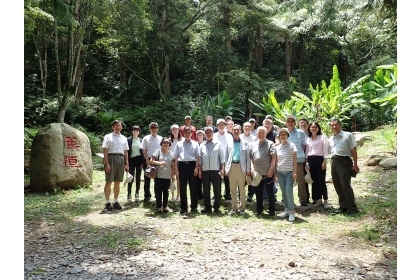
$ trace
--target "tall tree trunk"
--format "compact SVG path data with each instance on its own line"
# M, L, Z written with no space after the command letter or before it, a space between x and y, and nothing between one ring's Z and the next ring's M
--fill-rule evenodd
M165 96L170 96L170 81L169 64L169 56L165 54L164 58L165 62L164 73L165 78L164 82L164 86Z
M291 65L292 49L292 45L291 38L287 38L285 41L285 55L286 53L285 61L286 67L287 81L288 83L291 77Z
M263 63L264 54L263 50L263 46L261 36L263 30L263 26L262 25L258 25L256 35L256 42L255 55L257 64L257 68L258 68L262 67Z
M230 24L230 10L227 4L225 2L222 6L223 22L223 26L225 37L225 42L228 53L231 49L231 43Z
M302 88L305 83L302 80L303 75L302 74L303 69L304 65L304 47L305 45L304 36L305 35L301 34L299 36L299 80L300 82L299 91L302 91Z

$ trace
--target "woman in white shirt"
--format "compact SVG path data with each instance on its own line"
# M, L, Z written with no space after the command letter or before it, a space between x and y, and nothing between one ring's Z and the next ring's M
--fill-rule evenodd
M326 178L326 164L328 156L328 138L324 135L322 133L320 125L316 122L309 123L308 135L306 149L306 161L309 165L309 170L305 171L310 172L312 180L315 181L312 184L312 196L314 201L316 201L315 206L322 206L322 197L324 200L324 208L327 209L329 208L328 199L328 195L325 178Z
M289 133L287 128L280 128L279 135L276 139L278 139L280 143L276 146L277 162L277 177L280 187L285 210L280 216L282 218L289 216L289 221L294 221L295 219L293 187L294 180L298 179L297 178L297 151L296 146L292 143L288 141Z

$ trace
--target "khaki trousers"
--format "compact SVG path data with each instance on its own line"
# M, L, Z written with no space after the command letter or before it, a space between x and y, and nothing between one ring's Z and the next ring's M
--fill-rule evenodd
M231 167L228 173L229 182L230 184L230 189L232 200L232 210L238 211L237 190L239 187L240 197L240 210L245 210L246 202L245 188L246 182L246 178L244 174L242 173L241 166L239 163L232 163Z

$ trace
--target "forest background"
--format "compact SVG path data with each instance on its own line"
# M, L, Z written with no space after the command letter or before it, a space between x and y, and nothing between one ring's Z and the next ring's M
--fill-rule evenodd
M24 92L23 97L12 94L12 98L24 98L24 127L32 129L60 120L60 104L66 110L61 120L72 125L78 124L88 132L98 134L104 133L97 115L101 112L121 117L128 127L137 121L144 129L151 120L161 119L164 132L173 122L182 123L184 114L193 112L194 106L201 106L207 96L214 97L224 92L228 93L230 99L238 102L236 106L245 110L234 117L239 121L267 113L252 104L251 100L261 105L268 92L273 91L280 104L294 96L293 91L302 93L311 98L309 84L316 85L326 81L327 87L333 75L333 66L337 65L342 89L346 88L368 74L371 82L379 65L390 65L396 62L396 1L369 1L362 3L358 1L259 1L252 5L245 1L168 1L169 7L162 1L117 1L113 2L89 1L67 1L71 3L90 3L80 14L80 22L73 20L60 9L60 1L24 1L25 20L28 7L36 8L38 4L44 3L47 11L38 15L45 18L45 36L49 37L45 55L36 47L37 33L25 22L19 31L25 30L22 44L7 45L7 61L14 57L15 50L22 51L15 56L24 59L24 83L19 79L14 83L10 81L10 68L2 68L4 83L8 92ZM74 55L80 50L80 59L69 67L72 55L68 56L69 29L73 30ZM355 121L363 125L370 115L360 111ZM395 14L395 19L381 12L389 2ZM53 12L57 12L57 33L50 16ZM387 121L396 122L392 110ZM145 11L148 14L137 18L134 14ZM46 72L44 84L41 78L42 70ZM200 12L205 4L210 12ZM60 34L56 49L55 33ZM185 104L173 106L165 108L165 104ZM61 67L61 75L57 75L57 66ZM407 79L408 75L400 74L400 78ZM58 60L54 49L59 50ZM351 130L351 120L346 125ZM400 18L399 29L404 18ZM21 112L19 106L14 112ZM59 84L56 77L62 78ZM162 13L164 6L167 14ZM43 62L47 67L43 70Z

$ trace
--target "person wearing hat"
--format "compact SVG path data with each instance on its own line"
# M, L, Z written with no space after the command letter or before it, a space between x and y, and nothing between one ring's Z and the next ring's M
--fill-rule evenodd
M226 126L226 121L223 119L218 119L217 122L218 132L214 134L214 140L220 142L225 152L227 151L227 146L229 145L233 146L233 137L231 134L227 133ZM230 188L229 184L229 180L228 176L225 175L223 179L224 181L225 188L224 195L225 200L231 200Z
M256 136L252 135L251 132L251 127L252 127L250 122L244 122L242 126L243 132L240 137L242 138L240 139L249 143L253 142L257 139ZM253 186L250 184L248 184L247 202L252 202L253 200L254 191L253 190ZM255 124L255 119L254 122Z
M172 152L177 143L183 139L182 135L180 133L179 127L177 124L173 124L171 127L171 133L170 137L172 150ZM177 192L176 199L174 193L175 192L172 192L171 201L174 201L179 202L180 200L180 191L179 178L179 174L177 173L175 179L176 177Z
M198 174L199 164L199 146L197 142L191 139L192 131L191 126L186 126L184 129L184 140L178 142L174 149L175 163L175 172L179 171L180 191L180 214L184 214L188 213L187 186L188 183L190 191L191 208L191 212L197 213L198 201L197 196L196 181L195 176L199 175Z
M322 205L322 197L324 200L324 209L329 209L328 198L328 193L326 183L326 166L328 157L328 153L329 149L328 139L322 132L320 125L316 122L312 122L309 127L306 150L306 161L309 166L309 170L307 170L313 180L312 187L312 197L315 203L316 202L315 206L318 207Z
M141 166L143 163L143 154L140 147L143 138L139 137L141 131L140 127L137 125L132 126L132 127L132 135L127 139L129 147L128 153L129 163L129 173L135 177L136 186L135 193L135 202L139 202L139 197L141 170ZM132 202L131 191L132 193L132 187L133 181L128 183L127 196L127 202L130 203Z
M185 125L181 126L180 129L181 136L185 138L184 134L184 130L186 126L188 126L190 127L192 132L191 137L192 140L197 141L196 133L196 129L195 126L191 125L192 120L191 117L192 116L186 116L185 119Z
M251 135L255 136L257 139L257 127L255 118L251 118L250 117L249 122L251 125Z
M160 144L161 147L154 152L150 160L151 163L156 166L158 171L155 180L154 188L156 200L157 213L169 213L168 202L169 189L171 181L175 175L174 164L174 155L170 150L171 142L169 138L163 138Z
M344 213L354 214L359 212L355 200L354 192L351 186L351 180L352 172L359 173L359 168L357 162L358 158L357 153L357 146L353 134L342 130L341 122L336 119L330 120L330 127L333 132L333 136L330 137L328 141L331 148L331 175L333 180L333 184L339 199L339 204L341 212Z
M230 191L233 197L231 204L232 204L231 215L236 214L240 209L240 215L245 215L246 199L245 191L246 179L246 175L251 176L250 170L249 147L249 143L241 139L241 126L237 124L233 126L233 133L234 137L233 142L233 146L228 146L226 163L225 171L229 179ZM238 202L236 198L238 189L239 189L240 205L238 208Z
M274 179L276 175L275 171L276 169L276 154L274 142L266 139L267 129L263 126L257 127L257 141L251 143L250 148L251 174L255 175L255 171L259 173L262 177L262 179L254 189L256 196L256 211L255 215L260 216L263 212L264 208L263 195L264 185L266 189L269 201L269 216L275 216L276 207L275 203L274 186Z
M213 128L209 126L204 129L206 140L200 144L199 171L198 176L202 179L203 185L204 208L201 211L201 213L212 213L212 208L210 196L210 189L212 184L214 196L214 203L213 205L214 213L220 213L219 206L220 208L221 192L221 177L223 177L225 173L225 152L221 143L216 141L215 142Z
M122 122L116 119L112 124L113 133L106 134L102 145L104 157L105 180L104 195L105 193L106 204L103 211L111 211L115 209L121 210L122 208L118 201L120 189L120 182L123 182L124 172L129 170L128 152L129 148L127 138L121 134L122 126ZM114 184L114 202L111 206L110 198L112 181Z
M144 170L150 164L150 160L153 154L157 150L161 148L160 144L162 140L162 136L158 135L158 124L155 122L151 122L149 125L150 134L144 137L140 147L142 150L144 158L143 165ZM150 201L151 197L150 186L151 179L144 175L144 201Z
M289 114L286 119L286 124L289 134L288 142L292 143L296 146L297 152L297 173L298 193L299 201L301 206L308 206L309 196L306 189L304 175L305 177L305 164L306 158L305 154L306 146L306 137L305 133L301 130L296 128L296 120L295 115Z
M207 115L206 118L206 126L205 126L202 128L203 132L205 128L209 126L213 128L214 133L218 132L218 128L217 127L213 125L213 117L209 115Z
M297 177L297 151L296 146L292 143L288 141L289 136L289 132L287 128L280 128L279 135L279 139L280 143L276 146L277 162L277 176L280 187L282 193L282 197L285 210L280 216L282 218L289 217L289 221L294 221L295 219L294 203L293 188L293 184Z

